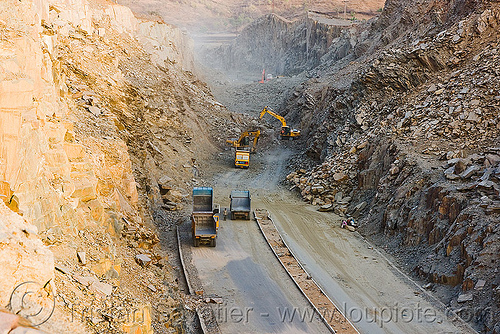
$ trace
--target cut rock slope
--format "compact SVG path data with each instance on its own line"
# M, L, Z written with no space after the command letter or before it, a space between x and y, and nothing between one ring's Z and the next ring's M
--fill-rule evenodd
M207 88L189 72L193 65L190 41L184 33L171 25L137 19L128 8L104 1L43 1L3 1L0 6L0 195L3 202L0 216L3 228L2 251L33 256L19 258L21 265L28 263L34 266L30 276L19 270L7 280L0 279L3 298L7 298L15 285L31 279L42 284L52 279L55 287L56 314L41 328L51 332L79 332L78 325L62 321L66 316L77 316L87 327L87 332L164 333L194 330L185 304L195 305L198 301L180 292L177 278L175 253L172 230L180 218L174 213L185 205L187 190L199 181L194 178L204 168L197 163L226 139L213 135L222 128L235 128L224 108L214 100ZM7 243L13 233L26 239L18 249ZM26 225L9 230L10 216L15 216ZM89 307L96 312L88 315Z
M351 51L355 61L338 71L310 80L297 88L287 107L289 117L300 117L306 138L306 151L310 158L323 161L311 170L302 169L290 174L288 178L304 199L324 209L356 217L361 224L360 231L395 256L398 261L438 295L444 303L481 331L500 332L498 301L500 297L500 275L498 271L500 226L499 222L500 178L500 127L499 60L498 27L500 23L500 9L496 3L469 2L463 6L440 3L426 6L424 2L413 7L403 7L404 1L389 1L378 21L373 22L365 35L372 39L373 53L361 43ZM411 12L415 18L404 22ZM407 28L400 29L401 20Z

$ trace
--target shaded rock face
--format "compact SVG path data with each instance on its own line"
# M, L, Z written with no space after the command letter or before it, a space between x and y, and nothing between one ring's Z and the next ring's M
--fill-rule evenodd
M341 58L347 55L351 49L350 38L351 31L345 28L350 26L350 22L344 22L344 25L332 25L320 22L313 14L299 20L291 21L276 15L271 14L262 17L245 28L231 44L214 50L209 50L204 56L204 63L209 63L227 71L239 71L244 70L250 73L258 74L264 69L274 75L293 75L315 67L320 64L320 59L334 47L336 48L335 57Z
M142 17L148 16L154 19L162 18L167 22L186 28L193 33L220 33L240 31L252 21L272 12L287 18L294 18L306 11L327 13L340 15L339 10L343 9L343 3L339 0L318 0L307 2L300 0L274 1L251 0L247 1L229 0L208 3L203 0L158 2L148 2L129 0L121 0L120 3L130 7L135 13L139 13ZM355 10L357 18L362 19L373 17L384 4L384 0L372 0L368 1L357 1L349 5L348 11Z
M400 36L419 38L425 31L438 32L444 26L451 25L460 19L476 11L480 11L489 1L485 0L466 0L444 1L423 1L393 0L388 0L385 4L384 9L380 17L374 24L374 29L370 33L384 45L391 43Z
M500 219L498 207L500 191L499 164L500 121L498 117L500 93L496 87L500 84L498 29L500 22L500 8L497 2L467 1L443 1L423 2L388 1L380 18L371 24L366 34L372 39L369 46L360 41L349 57L360 57L348 66L338 61L331 72L298 86L286 107L290 115L300 118L306 153L320 164L310 170L296 171L287 178L298 188L306 201L319 205L333 204L335 213L359 217L360 231L394 254L421 279L436 283L446 303L458 308L458 286L468 295L460 299L460 304L484 309L486 313L474 316L471 321L478 329L487 331L499 327L498 289L500 276L497 266L500 246ZM349 198L348 204L335 198L338 192ZM479 289L473 288L480 280L490 282ZM341 181L333 175L344 173L350 177ZM322 192L312 191L322 186Z
M399 102L400 94L407 94L432 78L440 71L450 71L459 67L464 63L470 50L470 43L480 35L487 36L486 27L490 30L498 25L496 14L484 9L485 2L475 1L465 9L459 2L442 2L443 8L437 5L441 2L426 2L407 4L402 1L395 1L387 4L379 19L357 26L355 32L349 35L353 45L346 56L331 46L329 51L322 59L316 71L323 73L324 78L312 79L308 83L297 88L289 102L283 108L291 119L296 118L301 119L301 127L306 135L309 156L315 159L324 159L331 150L329 147L346 128L345 120L355 120L365 129L370 126L369 122L363 122L358 113L389 106L394 107ZM469 13L475 17L468 20L460 20ZM465 118L478 119L476 114L468 115ZM327 74L332 71L338 71L333 78ZM402 24L402 18L406 16L410 18ZM355 61L347 66L346 60ZM440 87L434 91L440 92Z

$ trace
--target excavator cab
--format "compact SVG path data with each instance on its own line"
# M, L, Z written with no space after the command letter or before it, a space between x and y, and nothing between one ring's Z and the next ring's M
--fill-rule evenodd
M250 140L249 136L246 136L245 138L244 136L240 143L240 146L245 147L251 146L250 145Z
M280 135L281 139L294 139L299 138L301 134L300 130L294 129L292 129L287 125L285 120L283 116L279 115L274 112L270 108L266 106L262 111L260 114L259 118L262 119L265 114L267 113L279 120L282 124Z
M288 126L283 126L281 129L281 137L282 139L288 137L290 137L290 127Z
M258 141L258 139L260 135L260 130L257 130L253 131L246 131L242 133L238 139L229 139L225 142L235 148L248 148L252 153L255 152Z
M238 139L229 139L225 142L235 148L235 155L234 166L241 168L249 168L250 153L255 151L260 134L260 130L253 131L246 131L242 133Z

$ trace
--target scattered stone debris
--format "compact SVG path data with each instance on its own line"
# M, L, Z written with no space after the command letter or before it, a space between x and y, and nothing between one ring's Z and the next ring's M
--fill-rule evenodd
M478 280L475 286L474 287L475 290L482 290L484 287L486 283L486 282L487 281L479 279L481 280Z
M86 253L82 251L78 252L77 251L77 256L78 260L82 265L86 265L87 261L86 260Z
M458 303L462 303L470 301L474 300L473 299L473 294L471 293L467 293L469 294L463 294L459 295L459 296L457 300Z
M138 264L143 267L146 267L150 265L152 260L149 255L143 254L139 254L135 256L135 259Z
M498 33L500 7L495 4L464 15L461 21L449 21L446 27L411 42L404 39L375 53L372 59L332 68L332 74L321 80L308 82L296 88L291 101L287 103L288 113L302 120L303 131L308 131L308 137L304 142L307 155L315 160L316 166L305 170L300 162L294 164L295 169L286 179L305 201L318 206L319 210L331 209L343 219L352 215L360 222L360 233L369 236L408 266L420 278L433 284L448 301L459 297L455 286L463 285L468 280L476 282L478 275L488 282L499 280L495 260L500 244L498 222L500 187L500 121L497 116L500 105L500 73ZM475 317L471 322L483 331L500 327L498 320ZM475 298L469 302L475 307L492 308L492 314L499 314L498 306L489 298ZM312 95L316 105L297 107L305 94ZM392 7L382 16L398 18L399 11ZM495 288L487 284L472 295ZM417 6L409 10L419 17L422 8ZM330 78L334 78L343 84L332 84ZM474 287L466 284L468 291ZM414 252L420 256L407 255ZM304 117L313 113L313 118ZM361 47L368 48L368 42Z

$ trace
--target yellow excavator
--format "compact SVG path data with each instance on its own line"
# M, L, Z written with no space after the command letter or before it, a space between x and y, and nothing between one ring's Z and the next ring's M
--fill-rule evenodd
M260 135L260 130L254 131L247 131L243 132L237 140L233 140L229 139L225 142L235 148L235 158L234 163L235 167L242 168L249 168L250 152L254 152Z
M260 134L260 130L255 130L257 131L247 131L243 132L237 140L228 139L226 142L227 143L233 147L238 148L249 148L250 152L255 152L257 144Z
M301 136L300 130L295 129L291 129L287 124L286 121L283 116L276 114L272 109L267 106L261 111L259 119L260 118L261 120L266 113L267 113L279 120L282 124L280 135L281 139L295 139Z

